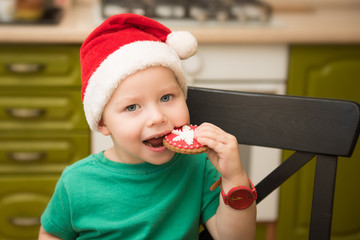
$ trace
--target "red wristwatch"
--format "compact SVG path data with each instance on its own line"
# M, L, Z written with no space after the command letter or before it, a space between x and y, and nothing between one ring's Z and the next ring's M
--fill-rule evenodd
M248 208L257 198L257 193L255 188L253 184L249 178L249 180L250 186L251 184L251 190L249 187L243 186L237 186L231 189L228 193L229 194L225 194L223 188L222 189L221 176L218 182L217 180L217 182L213 184L218 186L219 182L220 182L221 193L225 204L228 205L233 208L236 209L240 210ZM214 189L213 185L211 189Z

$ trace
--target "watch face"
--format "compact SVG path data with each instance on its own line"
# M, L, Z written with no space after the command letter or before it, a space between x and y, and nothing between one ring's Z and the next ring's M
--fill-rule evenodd
M229 194L228 202L229 206L230 206L236 209L245 209L249 207L254 201L255 200L253 195L250 191L243 189L238 189Z

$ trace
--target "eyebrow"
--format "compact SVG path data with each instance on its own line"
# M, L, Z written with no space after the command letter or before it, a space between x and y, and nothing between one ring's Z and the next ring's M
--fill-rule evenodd
M138 96L125 96L120 99L117 100L113 103L116 105L122 105L126 106L130 104L136 103L139 98Z
M177 90L181 91L181 89L179 85L177 84L171 84L165 87L160 89L160 91L166 92L167 91L173 91Z

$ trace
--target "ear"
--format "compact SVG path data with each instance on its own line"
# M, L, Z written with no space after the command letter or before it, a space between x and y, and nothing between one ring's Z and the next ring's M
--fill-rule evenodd
M105 136L107 136L111 134L111 133L104 122L102 118L98 124L98 131L104 135Z

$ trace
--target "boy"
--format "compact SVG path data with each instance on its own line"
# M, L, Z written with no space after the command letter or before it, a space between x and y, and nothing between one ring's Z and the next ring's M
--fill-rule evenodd
M91 155L65 169L57 185L53 196L42 217L39 239L197 239L199 222L205 224L214 239L253 239L255 234L256 214L256 205L252 200L239 208L232 203L222 199L224 195L241 186L249 187L249 180L242 167L236 138L211 124L205 123L198 127L195 136L198 142L209 147L207 154L190 155L178 154L166 149L162 143L162 137L176 128L190 123L189 115L186 103L186 84L180 61L193 55L196 51L197 42L189 32L172 32L160 23L142 16L131 14L124 14L111 17L91 33L81 48L82 82L82 96L86 117L91 129L111 136L114 146L100 153ZM221 174L221 184L222 192L209 190L210 186L219 178Z

